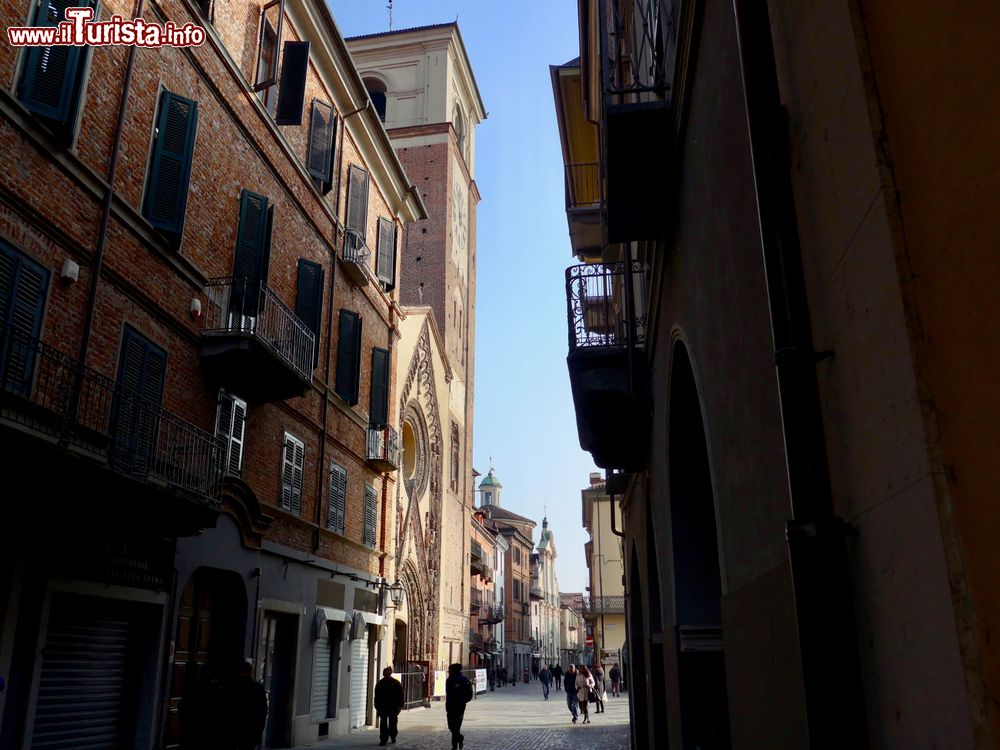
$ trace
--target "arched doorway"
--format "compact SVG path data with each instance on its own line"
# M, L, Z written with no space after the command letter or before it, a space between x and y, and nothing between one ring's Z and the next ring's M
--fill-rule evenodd
M211 568L199 568L187 582L179 602L165 747L172 750L204 745L204 735L209 726L222 726L217 717L226 707L216 704L222 700L221 686L234 675L244 655L247 615L247 596L243 579L234 572Z
M679 685L683 747L707 750L728 750L730 746L727 695L721 614L722 589L715 506L704 425L692 368L686 347L678 342L674 349L669 410L669 482L677 637Z

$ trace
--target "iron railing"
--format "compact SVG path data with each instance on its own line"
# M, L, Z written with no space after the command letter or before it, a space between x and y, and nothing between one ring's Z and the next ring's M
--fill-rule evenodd
M621 262L574 265L566 270L566 284L569 346L570 352L581 349L624 347L629 345L627 307L625 303L625 264ZM631 339L632 347L642 347L645 341L645 316L635 316ZM638 261L632 261L633 278L642 272Z
M483 634L470 628L469 636L470 649L482 651L485 643Z
M410 668L395 674L399 679L403 689L404 699L403 709L406 710L427 705L429 701L427 676L421 668Z
M399 464L399 456L398 435L395 429L389 426L369 426L367 433L367 459L380 461L398 468Z
M490 624L497 624L503 622L505 618L505 609L503 604L492 604L486 607L484 621Z
M566 209L599 207L601 200L601 183L598 163L592 163L566 164Z
M479 614L482 604L482 596L481 592L478 588L472 587L470 590L470 614Z
M265 283L241 278L224 277L210 280L205 289L208 302L203 333L207 336L233 335L252 337L267 347L306 382L312 379L315 343L313 333L280 299Z
M471 554L475 562L476 557L480 560L484 560L484 553L483 548L480 542L474 539L471 542Z
M598 596L583 600L583 610L585 615L590 614L623 614L625 610L625 597L621 595L617 596Z
M217 504L224 470L224 447L220 438L200 429L120 383L82 365L71 357L21 332L8 327L0 336L0 416L2 420L57 439L60 445L71 446L80 453L107 462L111 469L121 474L156 484Z
M667 63L668 57L676 47L673 19L675 1L668 0L598 0L599 11L605 22L605 33L599 34L603 90L606 105L611 106L638 101L641 94L663 96L669 87ZM665 18L662 14L661 4L670 8Z
M363 272L367 272L370 265L371 251L367 245L364 237L356 230L350 229L346 229L344 235L344 240L342 256L344 261L359 267Z

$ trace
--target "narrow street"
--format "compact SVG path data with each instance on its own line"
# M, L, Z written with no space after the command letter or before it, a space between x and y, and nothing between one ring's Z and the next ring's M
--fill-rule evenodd
M588 725L572 724L563 691L551 690L549 700L543 700L539 683L530 683L479 695L467 708L464 726L465 746L468 750L524 750L573 748L577 750L625 750L629 745L629 714L627 693L613 699L609 692L605 714L591 715L592 723ZM433 702L430 708L405 711L400 716L396 748L419 750L451 747L443 702ZM326 750L334 748L358 748L379 746L378 729L374 728L356 732L349 736L312 745L309 750Z

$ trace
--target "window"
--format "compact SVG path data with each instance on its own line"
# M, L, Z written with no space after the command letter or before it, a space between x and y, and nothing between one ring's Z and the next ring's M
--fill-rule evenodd
M142 471L152 468L156 446L156 434L159 421L159 411L165 378L166 352L130 326L125 326L119 357L118 388L115 395L112 420L114 439L114 456L117 463L133 471Z
M224 447L223 465L226 473L239 477L241 472L247 405L245 401L220 390L216 424L216 435L223 441Z
M260 94L262 100L269 112L275 114L277 102L276 89L278 69L278 55L282 32L283 10L283 0L272 0L262 7L258 47L258 58L253 89Z
M149 162L148 179L143 209L144 216L157 228L178 236L182 230L186 206L197 123L197 103L164 90L161 95Z
M346 224L347 229L357 232L363 240L367 237L368 195L369 189L369 176L367 170L357 165L351 165L349 172Z
M73 46L53 46L49 47L31 47L26 49L19 86L19 98L27 109L52 124L64 128L75 119L82 91L83 73L88 48ZM54 27L65 20L66 7L94 7L93 0L81 0L71 3L64 0L40 0L32 26Z
M233 270L233 288L230 297L230 311L237 321L241 319L245 321L255 319L260 309L261 289L266 283L268 272L273 220L273 207L269 206L267 198L244 189L241 194L240 216Z
M322 314L322 306L324 282L324 270L321 265L304 259L298 259L297 287L295 309L295 314L313 334L313 367L317 367L319 351L319 336Z
M337 121L334 109L330 104L313 99L312 106L306 164L307 171L318 183L321 191L325 196L332 188L332 174L333 156Z
M308 41L289 42L284 43L280 82L275 113L275 121L277 125L302 125L302 119L310 46Z
M373 348L371 358L371 376L369 414L370 427L375 428L385 427L388 423L389 391L389 370L390 358L388 350L380 348Z
M395 287L395 271L397 236L396 226L391 219L379 218L378 227L378 243L376 257L376 276L382 284L384 290L388 292Z
M451 489L457 492L458 490L460 471L460 439L458 426L452 422L451 431Z
M282 465L280 507L298 516L301 512L301 504L303 484L304 446L303 442L289 433L285 433L282 454Z
M202 14L210 23L214 21L214 0L196 0L196 5Z
M515 546L513 552L513 559L516 564L521 564L521 556L520 551L521 553L520 547Z
M336 363L335 392L350 405L357 405L359 398L362 321L357 313L341 308L339 320L337 359Z
M466 129L465 118L460 105L456 102L453 115L453 125L455 132L459 150L465 157L466 154Z
M336 533L343 534L345 526L346 496L347 488L347 469L331 462L329 474L328 507L327 529Z
M32 340L39 339L49 279L49 271L26 256L0 241L0 371L3 375L2 390L26 396L31 386L34 364Z
M365 492L363 543L367 546L374 548L376 544L377 499L376 490L370 485L365 485Z
M385 124L386 118L387 96L387 89L384 83L376 79L370 78L366 78L363 82L380 120Z

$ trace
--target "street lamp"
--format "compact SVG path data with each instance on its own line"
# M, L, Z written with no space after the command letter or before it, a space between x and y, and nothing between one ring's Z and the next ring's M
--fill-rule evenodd
M392 585L388 587L390 599L392 603L392 609L398 609L401 605L404 598L404 588L400 581L396 580Z

